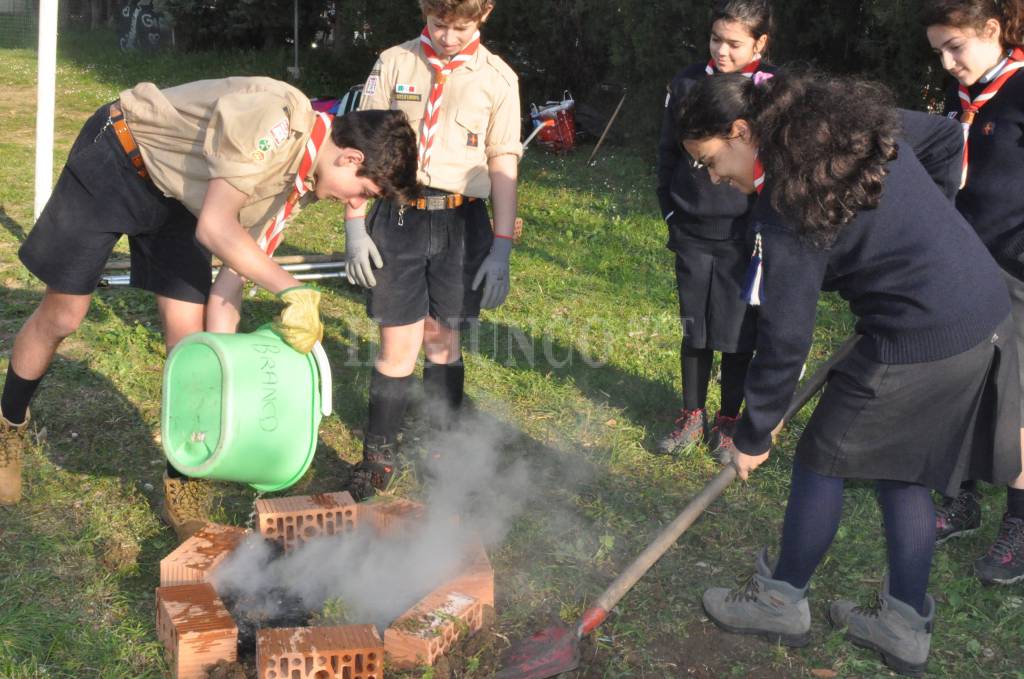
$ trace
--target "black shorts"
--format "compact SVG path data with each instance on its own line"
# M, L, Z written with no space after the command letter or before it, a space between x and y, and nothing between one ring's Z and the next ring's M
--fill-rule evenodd
M751 246L742 240L714 240L677 236L673 244L676 260L677 287L684 338L688 346L695 349L710 349L730 353L754 352L756 341L756 312L742 297L744 279L751 255Z
M376 285L368 291L367 310L370 316L383 326L398 326L411 324L430 316L449 328L458 329L479 315L483 284L475 291L471 289L473 279L490 250L493 236L485 201L476 200L451 209L428 211L406 207L399 226L399 205L390 200L378 200L367 219L367 229L384 262L383 267L375 271Z
M104 105L86 122L74 144L52 194L35 225L19 250L19 256L27 268L51 289L68 294L90 294L95 290L113 248L122 235L128 235L131 254L131 285L174 299L198 303L205 303L211 284L210 255L195 239L196 219L179 201L164 196L152 182L139 176L117 140L114 129L107 125L110 105Z
M1022 392L1021 405L1022 409L1021 420L1024 424L1024 281L1004 270L1004 279L1007 285L1010 296L1013 321L1015 328L1016 343L1019 362L1019 380Z

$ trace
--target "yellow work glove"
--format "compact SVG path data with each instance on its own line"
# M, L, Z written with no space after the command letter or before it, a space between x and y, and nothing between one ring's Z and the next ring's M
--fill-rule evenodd
M309 353L317 342L323 339L323 325L320 319L319 307L321 294L317 291L304 285L286 289L277 295L286 305L273 325L275 332L294 349L302 353Z

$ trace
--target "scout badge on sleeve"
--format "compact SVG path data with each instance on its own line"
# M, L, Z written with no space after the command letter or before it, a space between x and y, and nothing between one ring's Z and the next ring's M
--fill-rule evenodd
M307 141L304 153L294 180L294 188L285 203L274 218L265 226L257 240L258 245L267 255L272 255L281 241L287 220L299 199L309 191L306 181L312 170L319 150L329 133L333 117L317 111L312 133Z

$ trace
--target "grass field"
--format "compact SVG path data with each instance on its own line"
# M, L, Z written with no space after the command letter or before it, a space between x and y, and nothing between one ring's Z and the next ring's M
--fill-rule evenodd
M648 454L679 408L678 325L672 261L654 201L653 142L642 148L608 148L595 168L585 167L588 149L560 158L532 148L523 161L520 199L527 234L513 256L513 290L502 309L484 314L478 333L466 341L467 389L481 415L503 432L502 458L525 460L531 471L531 490L503 543L492 548L498 589L497 626L449 662L452 677L488 677L504 645L556 619L571 621L716 471L703 448L671 461ZM0 679L165 677L166 670L154 627L153 589L158 583L158 561L176 545L173 535L155 516L164 459L158 442L163 345L151 297L129 289L98 292L83 328L64 344L33 406L37 441L26 462L26 498L15 508L0 508ZM636 587L586 645L582 668L569 677L891 677L872 653L850 647L823 619L827 603L838 594L867 600L881 582L886 554L871 486L851 485L839 535L812 583L813 644L799 652L721 633L702 615L698 596L707 586L738 583L751 572L754 553L764 544L774 550L786 498L791 454L809 408L782 435L771 459L745 484L735 484ZM930 589L940 604L929 670L934 677L1024 677L1024 587L983 588L972 575L972 562L992 540L1005 495L989 490L982 532L938 549ZM0 56L0 370L6 370L14 335L41 295L41 285L20 265L15 252L32 224L35 63L32 51L6 49ZM243 74L283 75L286 54L175 54L146 59L119 56L111 35L62 36L58 75L57 171L86 116L141 79L168 85L201 78ZM327 348L334 362L336 415L324 420L317 457L299 492L335 491L358 459L376 333L357 291L341 283L323 285ZM291 226L282 254L343 250L340 208L323 204L308 210ZM850 319L843 305L823 296L809 369L828 355L850 331ZM239 485L219 484L218 520L245 526L255 493ZM253 329L277 312L273 297L260 292L247 301L243 329ZM338 92L359 79L369 64L358 64L336 78ZM396 493L416 498L423 489L411 474L400 479ZM440 677L441 671L425 670L402 676Z

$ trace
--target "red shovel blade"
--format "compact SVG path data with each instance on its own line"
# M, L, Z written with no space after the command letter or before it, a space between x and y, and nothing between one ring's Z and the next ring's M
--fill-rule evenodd
M574 631L564 626L553 626L539 632L510 648L504 655L502 664L504 668L496 675L496 679L545 679L577 668L580 662L579 639Z

